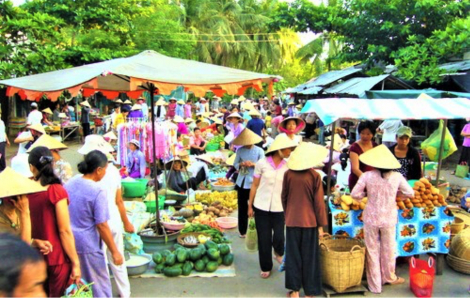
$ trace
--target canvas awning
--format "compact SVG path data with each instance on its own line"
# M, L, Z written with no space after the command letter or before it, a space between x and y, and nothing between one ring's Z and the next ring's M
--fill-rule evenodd
M366 119L373 120L396 119L406 120L449 119L461 119L470 116L470 100L463 98L423 99L375 99L375 100L351 98L327 98L323 99L308 100L301 112L302 113L311 113L315 112L325 125L328 125L339 119Z
M470 98L470 93L457 92L449 91L442 91L430 88L429 89L415 90L394 90L372 91L366 91L367 98L372 99L392 99L413 98L417 98L423 93L432 97L435 98L459 97L464 98Z
M386 79L390 75L381 75L377 76L360 78L353 78L342 83L336 85L327 89L325 89L324 93L337 94L345 94L356 95L362 97L365 93L365 92L370 90L376 85Z
M64 90L68 90L75 97L81 88L87 88L99 91L118 92L126 92L146 89L141 85L152 83L158 88L160 94L168 94L178 86L184 86L186 91L192 91L197 96L203 96L208 91L212 91L218 95L225 93L234 94L239 94L252 87L261 92L263 83L267 83L272 94L273 82L283 78L278 76L258 73L209 64L196 61L169 57L153 51L145 51L134 56L122 58L66 69L28 76L0 81L0 85L10 86L7 90L7 97L21 91L29 99L33 100L45 95L54 102Z

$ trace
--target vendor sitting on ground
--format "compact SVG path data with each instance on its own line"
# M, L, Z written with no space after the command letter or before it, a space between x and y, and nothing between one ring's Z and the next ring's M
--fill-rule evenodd
M48 117L52 116L53 114L52 110L49 108L45 108L47 109L42 110L42 117L41 124L45 126L53 126L53 123L50 121Z
M207 141L203 138L201 134L201 130L199 128L195 128L193 132L194 136L190 138L190 154L193 155L200 155L205 153L205 149L207 144Z
M146 163L145 156L140 150L140 142L134 139L129 142L129 146L130 152L128 156L125 169L122 172L122 178L130 177L133 178L144 178L146 173Z
M180 193L184 192L190 188L196 190L199 184L207 179L206 170L202 167L197 172L192 175L192 177L186 180L183 176L189 177L189 173L187 172L183 174L184 169L186 169L188 163L184 160L177 156L165 164L165 169L169 171L168 178L168 188L172 190Z

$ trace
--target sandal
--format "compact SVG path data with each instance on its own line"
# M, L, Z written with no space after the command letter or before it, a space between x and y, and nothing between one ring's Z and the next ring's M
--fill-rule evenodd
M272 258L274 259L280 264L282 264L283 260L283 256L277 255L275 252L275 256Z
M289 298L291 297L295 297L293 298L299 297L299 292L297 291L288 291L287 293L287 297ZM294 294L295 293L297 294Z
M389 283L389 284L394 285L403 284L405 281L405 279L401 277L396 277L398 278L394 281Z
M246 238L246 234L244 235L239 234L239 237L242 238Z
M271 271L265 272L262 271L260 274L260 277L264 279L266 279L270 277L271 273Z

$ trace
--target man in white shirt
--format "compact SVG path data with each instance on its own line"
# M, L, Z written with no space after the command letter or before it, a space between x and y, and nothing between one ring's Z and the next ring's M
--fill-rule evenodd
M31 111L28 116L27 121L27 125L41 124L41 123L43 116L41 112L39 111L38 110L38 106L36 102L33 102L31 105Z
M149 108L144 98L140 97L137 101L137 103L141 105L141 110L143 114L144 117L143 117L145 121L148 121L149 113Z
M382 144L387 145L385 146L389 147L393 146L396 142L396 134L399 128L403 126L404 126L401 120L386 120L377 128L377 132L381 132L383 133L382 140Z

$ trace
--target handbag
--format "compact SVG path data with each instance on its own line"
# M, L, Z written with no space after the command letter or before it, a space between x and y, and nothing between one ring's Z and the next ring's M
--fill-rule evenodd
M460 163L462 164L457 165L455 173L455 176L462 178L466 178L469 172L469 166L464 162Z
M74 283L72 284L67 288L63 297L93 297L93 292L92 288L93 282L87 284L85 280L81 279L79 283Z

